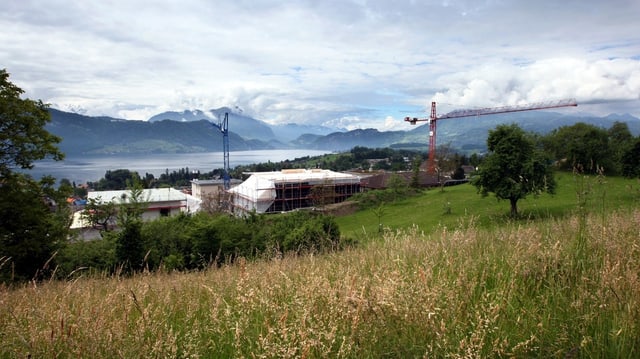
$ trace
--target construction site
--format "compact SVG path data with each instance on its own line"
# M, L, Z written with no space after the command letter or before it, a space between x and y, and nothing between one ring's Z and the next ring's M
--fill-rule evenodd
M230 194L231 209L234 213L239 214L250 212L263 213L276 213L290 211L305 208L320 207L331 204L342 202L360 191L360 177L349 174L320 169L292 169L272 172L254 172L242 183L228 190Z
M293 169L269 172L251 172L246 180L237 186L230 187L229 165L228 112L223 118L219 118L218 124L213 124L223 134L224 169L223 178L223 192L227 193L224 207L237 214L250 212L261 213L280 213L305 208L319 207L342 202L361 190L361 185L365 188L375 188L374 180L365 180L359 176L322 169ZM436 111L436 102L432 102L430 116L426 118L406 117L405 121L413 125L423 121L429 124L428 165L426 171L426 177L433 177L436 173L436 125L439 120L473 117L505 113L578 106L574 99L563 100L512 106L453 111L439 116ZM434 183L440 184L439 175Z

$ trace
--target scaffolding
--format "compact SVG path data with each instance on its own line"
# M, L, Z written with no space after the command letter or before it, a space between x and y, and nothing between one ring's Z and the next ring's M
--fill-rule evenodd
M241 184L228 190L232 195L232 201L235 212L247 212L268 213L285 212L304 208L319 207L343 201L360 191L360 177L349 174L334 172L329 170L315 169L307 170L299 169L285 170L274 172L257 172L251 173L248 179Z

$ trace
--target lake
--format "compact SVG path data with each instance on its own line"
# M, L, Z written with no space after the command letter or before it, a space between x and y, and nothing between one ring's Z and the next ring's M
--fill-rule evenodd
M104 177L106 170L126 169L137 171L142 177L147 173L152 173L156 178L167 170L171 172L188 167L190 171L210 172L215 169L223 168L223 152L207 152L205 153L154 154L99 155L67 156L64 161L36 161L34 169L28 171L34 178L38 179L45 175L50 175L58 180L65 178L78 184L90 181L96 181ZM317 156L329 153L329 151L313 150L288 149L281 150L232 151L229 155L230 168L240 165L268 162L278 162L308 156Z

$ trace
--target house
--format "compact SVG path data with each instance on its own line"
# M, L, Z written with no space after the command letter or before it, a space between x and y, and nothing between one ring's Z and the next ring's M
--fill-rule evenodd
M472 173L476 171L476 167L469 165L462 165L461 167L464 171L465 177L468 178L470 177Z
M160 218L164 216L172 216L184 212L192 212L197 210L199 205L199 201L191 196L172 188L162 188L158 189L143 189L139 200L144 203L145 208L142 217L142 221L149 221ZM110 202L117 204L125 204L131 202L131 190L113 190L111 191L93 191L88 193L87 197L89 201L94 200L102 204ZM70 228L79 235L82 239L93 239L100 238L99 229L93 227L83 216L85 209L74 213L73 220ZM109 221L108 227L113 228L116 226L116 217Z
M156 219L165 216L175 215L187 211L187 195L180 191L170 188L160 188L156 189L143 189L140 199L145 205L145 210L141 218L146 221ZM88 200L97 200L102 203L113 202L120 204L131 203L131 190L113 190L111 191L97 191L89 192L87 196Z
M230 189L232 210L237 213L241 213L254 211L258 213L272 213L283 212L322 205L341 202L360 191L360 177L352 174L341 173L320 169L290 169L281 171L265 172L252 172L247 180Z
M208 198L218 198L224 191L224 180L221 179L217 180L200 180L196 179L191 182L191 192L193 196L201 200ZM240 184L242 181L235 179L230 179L231 186Z

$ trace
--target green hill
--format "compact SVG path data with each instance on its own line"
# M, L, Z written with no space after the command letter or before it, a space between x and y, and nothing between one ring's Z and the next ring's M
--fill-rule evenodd
M47 130L63 139L60 145L60 149L67 154L141 153L177 153L218 151L222 150L222 135L218 129L209 122L204 120L189 122L180 122L167 120L154 122L132 121L103 117L91 117L50 109L52 121L46 126ZM271 143L257 140L245 140L236 133L229 130L230 149L234 151L268 149L275 148Z
M455 228L462 225L469 225L487 228L511 222L509 216L509 202L499 201L493 196L483 197L478 194L476 188L469 183L456 186L430 189L418 195L382 205L382 215L378 218L379 207L369 208L350 215L336 218L344 237L359 239L378 234L380 222L386 231L392 231L416 227L427 234L443 228ZM522 217L538 221L553 218L567 217L576 211L578 204L578 193L583 192L582 198L587 200L591 210L600 211L605 215L614 209L634 207L640 205L640 183L636 180L631 180L618 177L602 177L584 176L558 171L556 178L558 182L555 195L544 194L539 196L530 196L518 202Z

